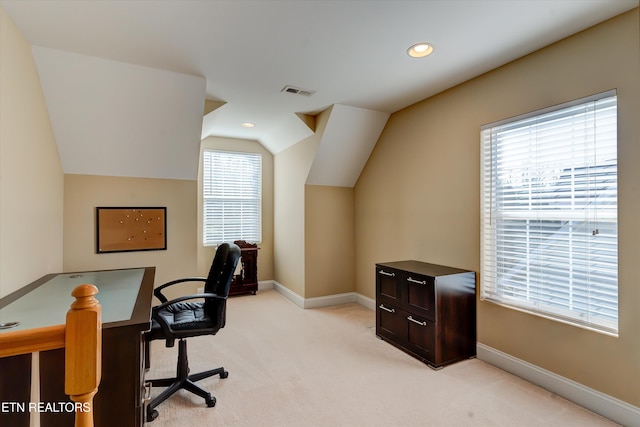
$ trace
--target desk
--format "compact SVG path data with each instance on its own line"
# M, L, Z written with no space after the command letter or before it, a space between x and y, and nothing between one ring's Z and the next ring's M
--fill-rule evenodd
M0 323L17 321L21 324L12 330L34 328L65 323L65 316L73 299L70 295L72 289L79 284L90 283L98 287L99 292L96 296L102 307L103 336L102 379L94 401L94 418L96 427L125 426L142 426L144 419L144 340L142 334L150 328L150 315L155 271L155 267L87 272L49 274L0 300ZM64 393L64 349L40 352L40 402L68 402L69 398ZM2 359L1 372L0 401L25 401L25 379L30 378L31 365L28 355ZM63 412L40 412L41 427L73 426L74 414ZM20 419L18 427L25 421L16 414Z

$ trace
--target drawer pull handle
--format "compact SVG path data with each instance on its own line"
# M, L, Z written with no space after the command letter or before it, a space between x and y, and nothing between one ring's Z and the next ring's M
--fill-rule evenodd
M391 313L395 313L395 309L390 309L386 307L382 304L380 304L379 308L386 311Z
M427 284L426 280L422 281L416 280L411 277L407 278L407 281L418 284L425 285Z
M412 318L412 316L408 316L407 319L408 320L412 322L422 326L426 326L428 324L424 321L419 321L415 319Z
M383 270L379 270L379 272L380 274L392 277L395 277L395 273L390 273L386 272Z

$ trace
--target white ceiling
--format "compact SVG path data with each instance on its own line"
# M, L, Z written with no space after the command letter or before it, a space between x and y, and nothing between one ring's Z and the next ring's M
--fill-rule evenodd
M396 0L291 1L123 0L0 0L1 5L33 46L101 58L204 79L206 91L187 104L203 106L204 98L223 101L224 105L208 114L202 122L201 138L211 135L258 140L274 154L296 143L309 132L295 113L315 114L333 105L391 113L639 5L639 0L439 0L408 1ZM432 43L436 51L429 57L414 60L405 54L407 47L422 40ZM286 84L317 92L309 97L280 92ZM113 77L102 73L91 80L93 85L105 85L104 92L114 85ZM81 107L66 103L64 108L87 109L89 100L85 98ZM254 129L245 129L239 125L245 121L255 122ZM48 72L38 64L41 75Z

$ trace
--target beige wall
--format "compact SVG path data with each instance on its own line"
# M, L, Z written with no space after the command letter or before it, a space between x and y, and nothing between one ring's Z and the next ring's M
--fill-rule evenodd
M259 244L258 261L258 281L272 280L274 276L273 268L274 216L274 188L273 155L256 141L239 139L216 137L208 137L202 141L199 166L198 181L198 217L197 221L198 233L198 268L201 275L207 275L216 247L207 247L202 245L202 221L203 207L201 182L202 184L202 150L207 149L214 149L230 151L257 153L262 155L262 240Z
M338 294L354 291L355 277L355 257L353 188L325 186L317 186L307 185L305 189L305 258L306 262L305 275L305 290L304 297L309 298Z
M627 13L394 114L391 118L355 188L355 209L357 264L357 291L373 299L375 290L374 266L376 262L403 259L415 259L479 271L480 125L614 88L618 94L619 182L619 337L615 338L504 308L490 303L478 301L478 341L489 346L640 407L640 390L635 379L640 378L640 269L640 186L640 74L640 41L638 8Z
M156 266L156 285L178 278L198 275L196 259L197 249L196 232L197 181L184 180L134 178L67 174L64 178L64 271L71 271ZM95 208L100 206L113 207L167 207L167 250L112 253L96 254L95 229ZM183 289L196 290L197 284L188 284Z
M9 294L45 274L58 271L62 269L63 173L37 70L29 44L4 10L0 7L0 240L0 297Z
M317 146L317 139L314 135L274 156L274 280L301 296L304 296L305 259L304 252L304 183L308 174Z
M313 135L274 156L274 280L301 296L305 296L305 184L318 146L330 115L331 109L327 109L316 117L316 130Z

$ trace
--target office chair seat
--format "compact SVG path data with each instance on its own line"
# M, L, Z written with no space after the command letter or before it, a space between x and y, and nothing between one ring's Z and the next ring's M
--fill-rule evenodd
M171 325L173 330L192 331L200 329L209 329L213 327L214 321L205 311L203 303L187 302L189 303L178 303L165 307L164 309L158 310L157 315L162 317ZM153 322L157 325L157 329L161 329L160 324L156 321Z
M163 339L167 347L173 347L176 339L179 340L179 345L176 377L151 380L147 382L153 387L167 387L164 391L149 403L146 408L146 421L153 421L158 415L156 407L180 389L184 389L204 398L207 406L214 407L217 400L207 391L195 384L196 381L215 375L226 378L229 373L222 367L191 375L188 363L186 338L201 335L214 335L225 326L226 314L226 303L231 283L240 255L240 248L234 244L223 243L218 247L207 278L187 278L175 280L162 285L154 290L154 294L162 303L152 308L152 323L150 331L145 334L145 344L148 356L149 341ZM204 293L182 296L169 301L162 292L165 288L182 283L195 281L205 282Z

